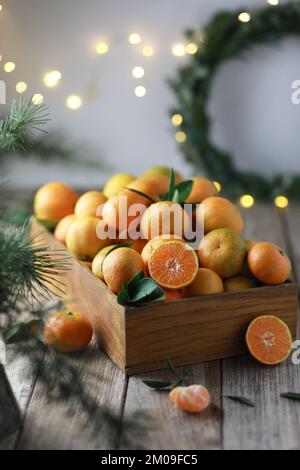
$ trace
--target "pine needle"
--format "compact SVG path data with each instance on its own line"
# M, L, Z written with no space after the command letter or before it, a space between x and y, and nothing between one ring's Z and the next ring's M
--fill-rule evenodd
M64 293L64 283L56 277L66 274L69 267L69 260L62 252L58 251L50 252L46 246L38 242L29 235L30 227L30 223L26 222L22 227L15 227L0 223L0 308L6 305L13 306L17 300L21 300L29 302L31 298L39 302L44 299L50 298L52 293Z
M9 115L4 119L0 121L0 150L10 151L20 149L24 150L24 145L28 138L28 132L35 130L43 132L39 127L49 122L47 108L44 104L34 104L31 100L27 101L22 100L18 103L13 99Z

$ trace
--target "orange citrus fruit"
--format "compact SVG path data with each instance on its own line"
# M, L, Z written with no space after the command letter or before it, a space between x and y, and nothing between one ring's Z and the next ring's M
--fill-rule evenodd
M147 170L143 175L144 176L156 176L160 175L167 176L168 180L170 176L170 171L171 171L169 167L161 166L156 166ZM174 171L175 181L176 185L177 184L183 181L184 178L183 177L178 171Z
M75 205L78 199L77 193L69 186L59 182L49 182L43 186L36 192L34 200L34 212L37 219L56 223L64 217L73 213Z
M182 208L180 204L168 201L159 201L159 202L152 204L143 214L140 225L141 234L144 238L149 240L154 238L159 235L166 234L175 234L179 237L183 238L184 233L188 233L190 223L188 215Z
M199 268L196 276L193 282L188 286L183 289L183 297L192 297L202 295L207 295L211 294L222 293L224 289L223 288L223 284L222 280L218 274L211 270L206 268Z
M119 244L124 244L122 243L130 244L130 248L134 249L135 250L140 253L141 253L147 242L147 240L140 238L135 239L129 238L125 238L125 239L117 237L116 242Z
M65 244L66 242L66 238L67 232L71 224L75 219L76 218L74 214L71 214L67 216L60 220L56 226L54 233L55 238L61 242Z
M269 315L264 315L258 317L251 322L247 330L246 337L247 346L252 356L260 362L267 365L275 365L284 361L290 354L292 347L292 338L291 333L287 325L277 317Z
M164 301L171 301L178 300L183 298L183 296L180 290L164 289Z
M89 216L98 217L100 218L99 210L103 204L108 200L101 192L97 191L88 191L81 196L76 203L74 212L77 217ZM97 211L98 208L98 213Z
M149 206L151 202L148 198L145 197L128 190L124 190L114 196L105 203L103 207L102 214L102 218L109 228L121 232L128 230L130 224L134 221L140 218L141 213L143 213L147 206ZM135 204L141 204L141 208L135 207L142 210L137 210L137 212L131 213L130 208Z
M172 289L179 289L192 283L196 276L198 271L198 260L196 252L190 248L187 244L175 240L173 241L167 241L158 245L151 254L148 264L149 274L161 287Z
M91 324L87 318L82 313L65 310L67 311L59 311L51 315L46 322L44 329L44 339L49 346L60 352L73 352L82 349L88 345L92 339L93 331Z
M94 258L91 267L93 274L99 278L103 281L104 281L103 268L103 262L105 258L110 251L118 245L108 245L100 250Z
M201 267L205 267L214 271L222 278L226 278L231 277L237 274L241 271L246 255L246 246L244 241L238 233L228 228L223 228L221 229L216 229L210 232L203 237L199 245L198 254Z
M291 273L291 263L287 255L280 247L273 243L269 242L258 242L249 250L247 261L251 272L258 280L265 284L274 285L284 283L289 277Z
M185 411L192 413L198 413L203 411L209 406L210 400L210 396L208 390L202 385L191 385L186 387L177 387L172 390L169 395L170 401L178 408Z
M164 175L159 174L155 176L153 175L143 176L133 181L127 185L127 188L135 189L155 199L159 196L168 192L169 186L169 181L168 177Z
M177 236L178 235L167 234L163 234L165 235L159 235L155 237L147 242L146 243L141 253L141 255L146 266L148 265L148 262L151 254L158 245L163 242L166 241L174 240L175 239L179 241L185 242L182 238Z
M248 289L253 287L253 282L248 278L244 276L240 275L237 275L230 278L224 280L224 291L227 292L234 292L243 290Z
M68 230L66 238L66 243L68 250L72 252L77 257L83 260L92 260L102 248L111 244L111 240L98 238L97 233L97 226L99 222L99 219L95 217L81 217L75 219L71 224Z
M186 198L186 203L200 203L206 198L215 196L219 193L218 192L213 182L208 179L198 177L194 177L190 179L192 179L193 183L192 189L187 199Z
M126 173L120 173L113 175L106 183L103 189L103 194L109 199L114 196L121 191L126 187L126 185L130 183L136 179L132 174Z
M218 228L228 228L239 233L243 232L244 223L240 212L237 206L236 206L228 200L224 198L220 197L207 197L202 203L198 210L203 210L204 222L204 229L206 233Z
M133 249L126 247L120 247L107 255L104 260L102 268L104 279L109 289L115 293L117 293L121 291L124 285L126 285L135 275L144 270L144 263L140 254Z

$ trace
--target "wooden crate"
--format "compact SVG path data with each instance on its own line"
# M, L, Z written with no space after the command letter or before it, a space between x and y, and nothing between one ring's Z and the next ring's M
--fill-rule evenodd
M175 301L154 303L139 307L124 307L118 304L116 296L110 291L102 281L95 277L84 263L72 258L72 268L63 279L66 293L73 307L86 314L92 323L99 343L112 361L128 375L165 368L164 360L168 355L176 365L185 365L241 355L246 352L245 335L247 327L251 321L259 315L270 314L277 316L287 323L295 338L297 319L297 286L291 282L276 286L267 286L254 288L235 293L227 293L183 299ZM40 233L52 249L67 249L42 227L33 220L32 230L33 234Z

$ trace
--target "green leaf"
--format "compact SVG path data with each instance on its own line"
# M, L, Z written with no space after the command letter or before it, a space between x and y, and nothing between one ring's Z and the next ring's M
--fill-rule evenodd
M129 297L126 291L124 290L123 290L119 292L117 296L117 302L121 305L125 306L128 305L128 301Z
M129 282L126 287L130 292L134 291L134 290L137 285L145 276L143 271L141 271L133 277Z
M178 200L174 201L175 202L184 203L190 194L192 190L193 184L194 184L193 180L187 180L178 184L176 187L174 195L174 197L177 192L178 196Z
M156 286L156 288L152 293L147 296L143 298L142 302L145 303L155 302L160 301L164 299L165 294L163 290L160 286Z
M28 340L35 336L39 328L41 327L42 323L40 319L32 319L29 321L16 324L10 327L4 331L2 337L5 344L10 344Z
M224 395L224 397L229 399L233 401L239 402L249 407L255 407L255 404L250 400L244 397L240 396L238 396Z
M166 357L165 362L167 369L174 375L180 379L182 379L182 378L178 373L175 368L170 358L168 357Z
M293 400L300 401L300 393L292 392L288 392L286 393L281 393L281 397Z
M150 278L142 278L135 286L134 293L130 296L130 301L134 302L138 302L142 300L146 297L150 295L156 290L157 286L157 284Z
M156 380L144 380L143 383L149 387L153 389L162 389L169 388L172 384L172 382Z
M173 168L171 168L170 171L169 188L169 200L172 201L174 194L176 185L175 182L175 174Z

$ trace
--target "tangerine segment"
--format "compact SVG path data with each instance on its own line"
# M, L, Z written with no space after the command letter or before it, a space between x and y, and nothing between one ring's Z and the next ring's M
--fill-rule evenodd
M160 286L171 289L179 289L192 283L196 276L198 271L198 259L195 251L190 246L179 241L173 240L175 241L167 241L158 245L151 254L148 262L149 274Z
M192 385L187 387L177 387L172 390L169 395L170 400L176 407L188 412L193 413L197 413L201 412L209 406L210 400L210 396L208 390L202 385Z
M260 362L267 365L275 365L284 361L290 354L292 347L292 338L291 333L287 325L277 317L269 315L265 315L256 318L250 323L246 335L246 341L248 349L252 356Z

